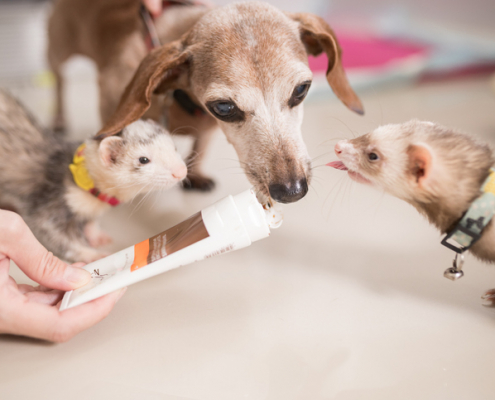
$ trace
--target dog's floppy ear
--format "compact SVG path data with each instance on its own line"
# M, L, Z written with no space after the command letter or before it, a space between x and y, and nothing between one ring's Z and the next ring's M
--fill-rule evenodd
M153 93L163 92L172 87L182 72L186 69L190 53L184 50L183 42L179 40L160 47L152 51L144 58L130 83L128 84L117 108L114 113L97 134L96 139L102 139L120 132L124 127L139 119L150 107Z
M341 56L342 52L336 38L335 34L328 24L320 17L307 13L287 13L288 16L300 24L299 28L302 41L308 54L315 56L319 55L324 51L328 58L328 66L326 74L327 80L337 97L351 110L361 115L364 115L364 109L360 100L350 86L344 71L341 61Z

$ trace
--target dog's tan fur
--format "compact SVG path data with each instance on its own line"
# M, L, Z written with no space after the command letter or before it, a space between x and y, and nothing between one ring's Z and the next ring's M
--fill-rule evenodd
M101 137L113 135L157 105L156 96L178 89L187 93L192 100L209 112L205 116L191 117L175 103L165 109L170 131L185 126L193 127L187 132L196 131L194 150L201 158L213 129L219 125L235 148L247 176L257 190L268 196L272 185L279 185L287 190L287 201L295 201L302 197L296 189L301 181L309 182L311 175L310 161L301 134L302 106L289 107L288 102L296 86L312 78L307 59L308 54L316 55L325 52L329 59L327 75L328 82L341 101L354 111L362 113L362 105L349 85L341 64L341 51L333 32L322 19L310 14L292 14L284 13L264 3L250 2L235 4L210 10L194 7L172 7L156 24L163 42L168 42L145 57L125 91L116 112L108 119L107 110L115 107L102 104L102 118L105 123L100 133ZM120 49L103 64L99 64L101 97L112 97L118 92L113 85L127 81L136 60L124 62L134 41L141 57L143 48L137 45L137 36L141 33L138 26L132 33L129 29L116 46ZM216 119L206 105L213 100L232 100L245 115L243 122L228 123ZM61 29L61 24L55 20L65 16L56 9L63 3L82 3L89 9L96 0L59 0L51 20L52 32ZM208 187L208 180L200 174L198 157L188 177L196 187ZM89 25L79 13L75 30L97 29L94 25ZM104 86L108 71L113 74L112 89ZM119 78L115 78L118 71L117 64L126 64ZM130 14L135 2L127 1L126 13ZM103 17L92 19L93 24L99 24ZM100 7L98 12L111 12ZM95 58L88 50L85 55ZM140 25L135 21L128 26ZM109 4L117 0L106 0ZM57 51L55 44L51 51Z

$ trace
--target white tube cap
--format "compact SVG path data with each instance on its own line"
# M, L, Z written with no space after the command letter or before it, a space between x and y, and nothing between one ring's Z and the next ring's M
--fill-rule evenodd
M252 242L262 239L270 235L270 231L269 226L265 215L265 211L262 206L258 201L255 192L251 189L250 189L232 197L237 207L245 228L246 228Z

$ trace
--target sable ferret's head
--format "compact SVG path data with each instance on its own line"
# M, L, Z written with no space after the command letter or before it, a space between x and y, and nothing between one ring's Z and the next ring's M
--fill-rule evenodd
M402 124L393 124L382 126L367 134L350 140L342 140L335 145L335 152L340 160L326 164L335 168L348 171L350 177L358 182L372 184L399 198L414 204L440 203L444 206L466 203L479 192L480 187L494 161L491 148L486 144L482 143L467 135L459 133L431 122L413 120Z
M165 128L151 120L138 120L124 128L120 134L108 137L100 141L96 140L91 141L95 151L89 152L87 157L88 171L91 164L91 174L101 188L115 195L122 201L130 200L138 194L171 187L185 178L187 174L187 168L183 160L177 151L171 136Z

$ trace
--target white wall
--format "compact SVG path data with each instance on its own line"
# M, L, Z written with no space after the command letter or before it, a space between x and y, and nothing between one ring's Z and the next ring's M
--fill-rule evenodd
M299 11L318 12L322 10L329 10L335 14L340 14L357 13L364 14L377 12L384 9L401 8L411 12L415 17L433 19L443 23L449 23L476 28L495 29L495 0L294 0L290 1L284 0L265 0L283 10L292 11ZM216 4L223 5L236 2L232 0L214 0Z

